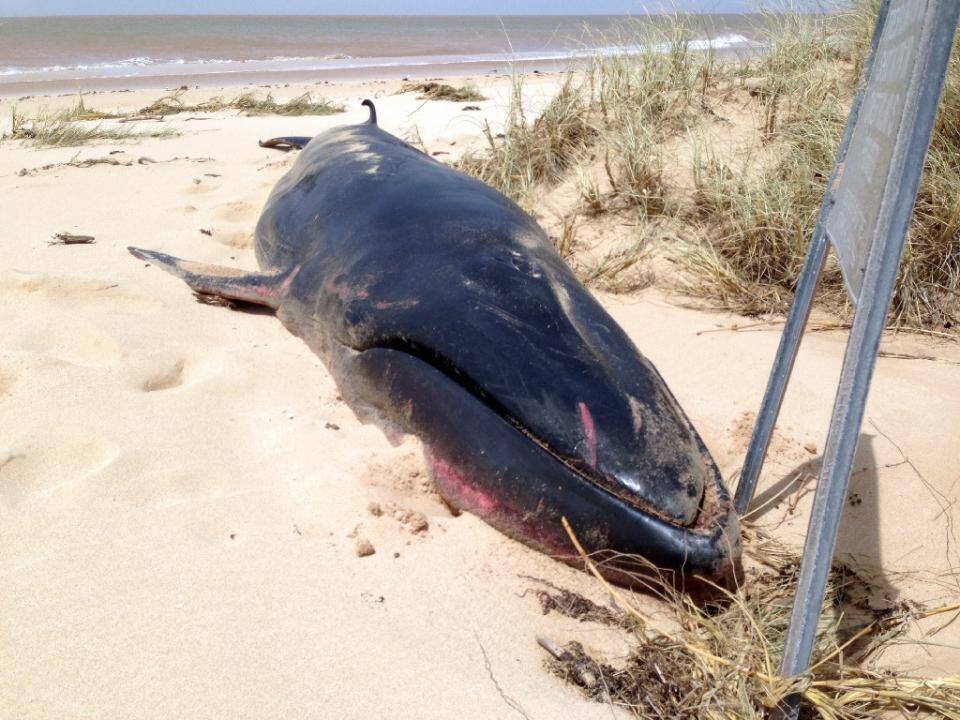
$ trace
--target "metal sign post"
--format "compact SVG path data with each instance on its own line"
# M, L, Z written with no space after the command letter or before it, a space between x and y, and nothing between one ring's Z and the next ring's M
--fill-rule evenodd
M872 43L816 226L766 390L735 497L735 508L743 515L752 497L809 314L816 284L830 243L835 248L847 290L856 306L820 470L781 667L781 675L792 678L809 667L817 627L873 370L892 296L960 12L960 0L882 0ZM796 717L800 699L793 695L780 710L783 716Z

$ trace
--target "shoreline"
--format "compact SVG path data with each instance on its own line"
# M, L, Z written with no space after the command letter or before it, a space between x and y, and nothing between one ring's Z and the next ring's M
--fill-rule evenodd
M145 90L172 91L184 86L196 90L256 87L318 86L387 80L439 80L473 78L508 78L513 75L532 77L568 72L581 72L590 61L590 57L563 58L542 60L482 60L458 63L381 65L365 67L298 70L293 69L153 75L77 78L0 82L0 99L29 99L109 92L128 92ZM763 47L753 45L749 47L717 49L713 51L718 62L739 62L763 52Z
M518 63L488 62L436 65L400 65L393 67L318 70L286 70L197 74L91 78L0 83L0 98L21 100L82 94L135 92L144 90L171 91L184 86L194 90L207 90L250 87L275 88L297 85L308 86L330 86L356 82L416 80L461 79L480 75L487 78L508 77L514 73L532 76L576 69L566 60Z

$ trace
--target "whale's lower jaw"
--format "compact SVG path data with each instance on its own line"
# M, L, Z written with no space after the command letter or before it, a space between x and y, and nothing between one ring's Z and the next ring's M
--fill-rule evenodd
M506 535L560 559L579 564L580 560L562 524L565 517L587 553L604 552L618 561L604 565L604 572L614 580L624 580L629 572L650 566L720 581L731 576L740 561L740 533L736 514L717 474L706 487L699 511L690 526L672 523L622 499L570 468L443 374L414 357L395 350L379 348L352 353L340 369L349 382L355 400L376 407L387 419L422 439L438 491L451 506L478 516Z
M719 583L730 581L736 575L740 554L739 524L728 497L702 513L703 519L713 516L706 528L677 526L624 504L617 498L611 499L621 507L611 507L602 500L593 505L583 499L584 486L580 492L568 491L558 484L556 493L545 493L533 507L519 504L511 486L516 482L537 482L529 475L511 482L488 474L471 462L459 465L428 447L425 452L430 471L438 491L449 506L477 516L502 533L537 550L578 567L584 567L583 559L574 546L563 524L565 518L577 540L603 575L619 583L631 584L635 576L666 571L688 576L701 576ZM570 479L571 484L590 483L586 480ZM564 473L563 467L555 469L558 474ZM715 501L718 493L710 493Z

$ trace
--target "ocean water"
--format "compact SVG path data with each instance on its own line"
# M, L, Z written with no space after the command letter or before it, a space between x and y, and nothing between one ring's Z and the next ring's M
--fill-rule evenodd
M408 16L92 16L43 18L0 18L0 90L89 86L159 86L172 80L241 83L268 76L273 81L342 75L382 76L410 72L485 71L514 62L555 64L601 52L629 52L638 50L643 27L655 29L666 27L665 19L655 16ZM752 14L690 16L686 36L694 48L734 51L756 47L765 18Z

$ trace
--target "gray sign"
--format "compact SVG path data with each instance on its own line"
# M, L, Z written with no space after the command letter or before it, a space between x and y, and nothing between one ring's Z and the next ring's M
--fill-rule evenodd
M828 236L837 253L848 292L855 303L859 300L868 256L876 234L878 221L888 182L897 182L906 158L893 158L898 138L904 129L905 113L912 119L913 114L908 107L911 89L928 80L919 76L928 48L921 47L929 38L932 28L924 26L937 20L936 6L948 4L940 0L891 0L856 126L833 193L834 204L829 213L826 226Z
M898 269L960 14L960 0L882 0L871 47L806 258L754 430L735 498L737 512L744 513L750 503L807 321L829 242L836 249L848 291L857 306L843 363L809 523L790 625L786 636L780 671L785 678L802 674L809 665L834 548L877 353L898 274ZM801 696L791 695L782 702L774 716L796 719Z

